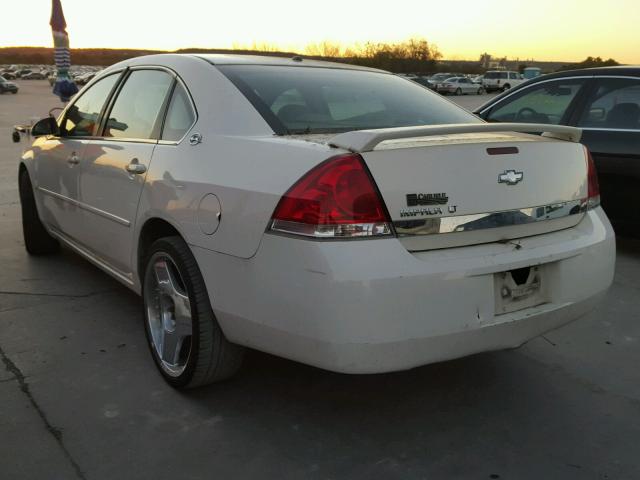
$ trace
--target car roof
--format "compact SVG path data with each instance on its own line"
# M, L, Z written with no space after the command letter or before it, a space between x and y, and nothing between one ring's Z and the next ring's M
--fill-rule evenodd
M265 55L221 54L167 53L134 57L117 63L106 68L100 72L102 76L120 68L134 66L161 65L171 63L177 59L186 59L199 62L205 61L214 66L235 65L252 65L323 68L366 71L389 74L388 71L345 63L321 61L307 58L300 56Z
M382 70L343 63L323 61L306 58L302 56L282 56L260 55L222 54L191 54L191 55L205 60L214 65L257 65L280 66L305 67L327 68L357 70L371 71L389 73Z
M640 66L614 66L610 67L600 67L580 69L557 72L537 77L534 80L580 76L606 76L611 75L634 76L640 76Z

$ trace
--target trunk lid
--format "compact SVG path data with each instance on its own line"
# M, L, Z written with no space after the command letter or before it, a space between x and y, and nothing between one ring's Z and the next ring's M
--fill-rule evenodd
M586 210L587 186L587 168L584 149L580 144L519 133L480 132L398 139L385 139L369 150L361 153L381 193L400 240L409 251L416 251L508 240L540 234L574 226L581 220Z

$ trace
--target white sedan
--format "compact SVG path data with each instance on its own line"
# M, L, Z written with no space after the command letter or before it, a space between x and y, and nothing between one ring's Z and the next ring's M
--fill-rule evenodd
M245 346L338 372L370 373L400 370L484 351L514 347L589 312L612 282L615 252L614 234L599 201L598 185L590 155L579 142L581 130L549 125L487 124L423 87L382 71L303 59L220 55L161 55L135 58L108 68L91 81L56 119L46 117L31 129L35 140L20 161L19 182L26 250L33 255L50 254L65 244L143 297L145 326L152 357L164 378L174 387L192 387L227 378L239 369ZM542 138L522 132L544 132Z
M436 91L443 94L456 94L454 95L473 94L481 95L485 92L483 86L475 83L467 77L451 77L436 85Z

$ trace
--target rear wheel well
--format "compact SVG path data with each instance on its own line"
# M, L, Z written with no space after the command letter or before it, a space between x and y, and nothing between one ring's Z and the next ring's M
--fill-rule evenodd
M138 242L137 258L138 272L138 277L141 283L144 275L144 263L150 246L157 240L163 237L181 236L177 229L167 221L159 218L153 218L146 221L141 230Z

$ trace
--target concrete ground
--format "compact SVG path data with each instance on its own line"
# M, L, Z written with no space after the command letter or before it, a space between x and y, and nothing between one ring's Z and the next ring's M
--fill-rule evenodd
M250 352L239 376L225 383L181 394L166 385L158 375L146 347L139 298L69 250L53 257L30 258L23 249L16 181L20 149L10 141L11 124L44 115L57 102L43 82L22 82L19 95L0 95L0 479L247 479L640 479L640 242L620 239L615 282L603 304L589 316L513 351L484 354L395 374L351 376L330 373L257 352ZM462 97L467 102L483 97Z

